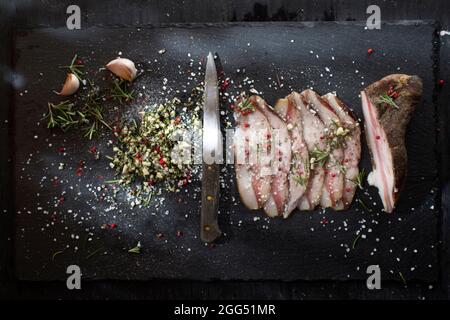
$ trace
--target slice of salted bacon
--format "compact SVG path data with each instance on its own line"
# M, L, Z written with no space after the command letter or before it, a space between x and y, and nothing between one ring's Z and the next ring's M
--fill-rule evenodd
M271 152L270 156L272 160L272 164L271 169L273 177L272 178L271 191L268 199L264 206L264 210L268 216L273 217L281 215L286 212L286 205L288 201L289 193L288 174L289 176L291 161L291 145L290 136L286 124L275 112L271 107L260 98L262 102L257 104L257 109L261 111L266 117L272 129L271 144Z
M325 150L325 144L321 137L323 136L325 127L323 123L317 115L317 113L308 106L304 101L303 97L298 92L293 92L289 97L290 102L296 107L299 112L301 124L303 129L303 136L308 150L311 150L317 147ZM301 210L313 210L320 202L324 180L324 168L317 165L312 167L305 192L298 202L298 208Z
M358 121L349 108L334 94L329 93L321 97L333 108L333 109L340 119L343 128L349 132L345 137L344 157L343 166L345 174L344 177L344 192L340 201L339 199L333 207L336 210L344 210L351 204L356 190L357 185L356 181L359 174L359 163L361 155L361 142L360 138L361 134L361 130Z
M282 217L287 218L290 214L297 206L299 201L304 194L308 183L310 174L309 165L309 158L308 149L305 141L304 134L303 123L300 111L297 108L293 94L292 94L283 99L279 99L274 107L279 116L286 122L291 144L292 159L288 176L288 184L289 186L287 203Z
M421 98L422 92L422 80L417 76L412 76L404 74L391 74L370 85L361 92L362 105L365 121L365 128L366 138L372 158L372 171L368 176L368 183L377 187L386 212L393 212L400 191L405 181L407 168L407 154L405 144L405 135L407 126L415 109Z
M317 154L314 150L318 151L322 154L325 150L329 150L328 159L325 164L325 179L320 204L323 208L330 207L334 207L337 203L342 198L344 186L344 175L342 171L342 164L344 157L344 153L342 147L338 145L332 145L333 140L333 136L337 129L341 126L339 118L334 111L325 100L320 97L317 93L312 90L308 89L301 93L302 97L307 105L316 112L326 127L321 139L326 141L326 148L320 148L316 147L312 150L310 149L310 155Z
M252 96L246 99L241 99L237 101L234 114L236 121L236 126L233 143L236 175L238 189L241 199L247 208L254 210L262 208L270 196L272 181L271 165L268 153L258 156L257 145L269 145L269 140L272 133L271 125L264 114L258 106L260 104L265 104L264 100L257 96Z

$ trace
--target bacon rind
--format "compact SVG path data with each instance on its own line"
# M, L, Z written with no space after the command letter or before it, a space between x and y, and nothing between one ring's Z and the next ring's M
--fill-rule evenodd
M422 96L423 84L420 77L403 74L391 74L371 84L361 92L362 108L364 113L366 138L372 158L372 170L367 179L370 184L377 187L386 212L392 212L395 206L406 179L407 167L407 153L405 143L406 129L414 111ZM380 96L387 93L392 87L396 93L395 102L396 106L388 105L380 100Z

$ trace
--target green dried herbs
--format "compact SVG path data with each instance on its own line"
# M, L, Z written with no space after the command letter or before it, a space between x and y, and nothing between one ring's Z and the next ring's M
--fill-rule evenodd
M99 128L103 126L111 129L110 125L105 120L103 114L103 108L104 96L100 91L92 82L88 82L89 88L82 94L80 94L79 99L72 102L69 100L63 101L57 104L52 103L48 103L48 110L43 119L47 121L47 128L59 128L64 131L74 128L78 128L84 132L84 136L90 140L93 138L94 134L98 132Z
M153 106L150 110L141 112L139 124L134 121L124 125L120 128L115 128L114 132L118 142L113 148L114 156L110 158L110 166L116 170L116 174L120 177L118 183L124 185L129 185L139 179L142 183L144 193L148 193L156 183L164 181L166 189L170 191L178 191L180 187L187 185L191 178L191 158L185 160L182 156L184 151L190 153L193 147L193 142L182 136L195 130L201 130L201 122L198 115L202 100L195 101L193 110L182 118L180 111L187 108L186 104L192 107L192 100L188 99L184 104L177 97L163 104Z
M60 67L68 70L76 76L84 85L80 92L72 98L58 103L48 103L48 110L45 114L43 119L47 120L47 128L59 128L65 131L69 129L78 129L82 131L85 137L91 140L94 136L103 127L111 129L110 124L106 121L103 113L104 105L109 98L120 103L128 102L133 99L133 95L134 91L130 88L130 84L123 80L117 79L114 80L111 88L101 88L88 79L82 80L84 73L84 66L76 54L69 65Z

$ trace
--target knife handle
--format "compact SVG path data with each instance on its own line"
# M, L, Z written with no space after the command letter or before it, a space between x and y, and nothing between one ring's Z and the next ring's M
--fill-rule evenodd
M217 239L221 234L218 224L219 187L219 177L220 173L218 164L212 164L210 165L203 163L203 174L207 176L202 177L202 188L201 211L201 231L200 233L202 241L209 243Z

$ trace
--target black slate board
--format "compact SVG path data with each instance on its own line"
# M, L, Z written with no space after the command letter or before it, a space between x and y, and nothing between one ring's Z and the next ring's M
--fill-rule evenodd
M364 279L367 265L379 263L384 279L400 279L400 273L407 279L436 280L438 267L437 245L440 214L437 178L435 108L432 103L433 87L433 48L434 24L418 22L410 24L386 25L379 31L364 30L364 25L356 23L256 24L199 25L133 28L90 28L79 31L68 31L64 29L40 29L19 33L16 38L16 70L23 75L26 83L16 94L13 114L15 147L16 269L19 279L65 279L65 267L71 264L80 264L85 279L137 279L166 278L189 279ZM255 81L255 86L270 103L296 89L301 90L309 86L321 93L335 91L361 116L358 94L361 88L389 73L401 72L421 75L425 84L423 101L416 111L408 132L409 177L396 213L392 215L381 214L378 196L372 187L367 194L357 194L367 203L377 202L372 213L365 212L356 202L348 212L320 212L296 214L287 220L268 220L260 213L251 213L230 199L238 197L232 177L232 167L226 170L220 217L225 235L214 249L206 246L198 239L199 195L194 185L183 197L183 206L179 206L176 195L166 200L167 216L165 210L129 209L127 202L120 205L122 212L105 212L106 206L85 188L88 183L99 184L98 175L112 176L105 159L93 161L86 150L94 143L104 154L111 153L106 136L94 142L87 142L75 133L48 132L43 123L37 125L48 101L55 101L51 91L58 88L64 75L54 66L63 65L76 52L95 70L121 52L147 70L135 85L146 85L144 100L152 103L161 99L159 92L164 76L174 88L186 83L186 74L179 75L177 65L186 73L190 70L189 59L193 59L196 66L209 50L218 52L226 75L239 82L247 76ZM79 159L85 159L92 173L79 178L74 173ZM142 255L132 255L126 251L139 241L143 244ZM65 204L55 209L54 204L62 189L67 191ZM100 225L113 222L120 226L113 232L101 230ZM367 150L363 150L362 168L370 169ZM283 78L284 87L274 90L276 75ZM52 176L59 176L63 184L56 189L51 182ZM67 156L63 157L55 151L60 144L66 146ZM70 164L63 172L57 170L60 161ZM377 52L368 58L366 51L370 46ZM165 47L168 51L161 57L157 51ZM157 241L155 235L161 231L165 236ZM175 230L183 230L183 236L177 238ZM356 238L356 230L363 230L363 236ZM66 249L52 260L53 253L64 250L68 244ZM54 221L49 217L54 210L56 214ZM235 72L245 67L245 74ZM195 69L197 79L203 78Z

